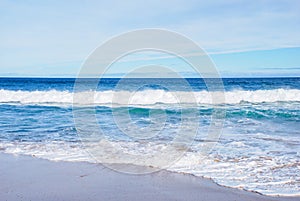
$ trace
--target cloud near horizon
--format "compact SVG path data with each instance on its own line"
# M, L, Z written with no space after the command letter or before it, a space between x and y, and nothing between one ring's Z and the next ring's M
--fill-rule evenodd
M212 55L234 54L240 52L248 52L260 50L270 50L283 48L300 47L300 1L294 0L239 1L235 0L193 1L153 1L149 2L129 1L85 1L36 1L32 0L20 1L1 0L0 5L0 22L2 29L0 35L0 75L9 74L31 75L48 74L76 74L85 58L100 44L115 35L135 29L146 28L158 28L169 29L185 35L197 43ZM221 65L224 71L232 70L230 65ZM290 67L300 67L300 60L295 58L297 62ZM235 64L243 66L242 60ZM262 61L261 67L267 65Z

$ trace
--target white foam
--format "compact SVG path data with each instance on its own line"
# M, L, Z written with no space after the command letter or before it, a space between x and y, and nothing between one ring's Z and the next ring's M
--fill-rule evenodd
M221 185L253 191L257 191L264 194L269 195L299 196L299 182L297 178L299 159L285 156L269 157L268 153L260 152L260 154L247 156L245 155L239 156L237 155L233 158L220 155L216 153L212 153L207 156L203 156L199 151L188 151L176 163L167 168L168 170L181 173L187 173L212 179ZM101 148L104 154L100 161L104 163L121 163L148 166L154 164L148 164L149 161L147 156L158 153L168 145L154 142L145 143L131 142L115 142L111 141L108 144L121 152L112 152L112 148L106 149L105 143L108 141L101 141L98 143L92 143L89 145L83 145L79 143L53 142L44 143L30 142L0 142L0 150L6 153L32 155L36 157L57 161L84 161L94 163L100 162L91 156L83 146L88 146L94 148ZM145 160L135 160L134 155L145 156ZM124 157L124 153L129 153L132 157Z
M200 91L194 92L174 91L154 90L136 91L138 92L126 91L114 91L110 90L106 91L100 91L92 92L94 91L79 92L80 97L84 98L90 96L94 97L93 103L100 106L109 104L128 105L138 106L141 105L153 105L158 103L167 104L177 104L182 103L187 104L196 102L200 104L210 104L214 103L225 104L237 104L241 102L259 103L266 102L277 102L300 101L300 90L296 89L277 89L275 90L265 90L247 91L243 90L227 91L224 93L225 99L212 100L212 97L222 97L221 92L216 92ZM48 91L17 91L3 90L0 90L0 103L8 103L37 104L45 104L49 103L58 104L73 104L73 93L68 91L58 91L54 90ZM80 100L74 100L75 104L85 103ZM178 97L181 97L181 102L178 101ZM195 96L194 100L190 98Z

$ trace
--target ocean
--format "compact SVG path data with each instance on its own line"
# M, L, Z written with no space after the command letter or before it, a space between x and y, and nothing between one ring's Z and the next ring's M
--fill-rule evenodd
M197 121L198 127L190 145L179 159L171 163L166 169L173 172L192 174L196 176L210 178L220 185L253 191L268 195L282 195L287 196L300 195L300 78L223 78L225 99L217 103L212 102L210 94L221 92L217 91L209 91L203 79L187 78L188 88L176 79L127 79L118 85L120 79L108 78L102 79L95 90L91 87L95 81L94 79L85 79L82 91L73 92L75 79L71 78L0 78L0 151L6 153L28 155L55 161L63 161L100 163L115 163L154 166L147 158L163 151L175 139L178 134L183 135L192 129L188 127ZM204 157L201 153L209 129L213 122L212 117L216 107L225 112L220 133L215 143ZM87 141L83 140L85 135L98 135L93 130L95 125L89 125L89 119L84 121L86 127L84 135L76 125L74 110L84 118L94 112L97 120L97 126L101 128L103 135L99 138L91 138ZM84 93L88 96L93 95L94 104L82 104L73 100L74 93ZM87 146L92 147L102 154L101 159L93 157L91 151L87 151ZM177 96L189 97L191 94L194 98L193 102L188 98L182 103L178 105ZM131 97L130 102L124 101L123 97ZM135 136L125 135L134 131ZM188 121L184 124L182 116ZM125 127L120 129L120 123ZM183 126L178 130L179 124Z

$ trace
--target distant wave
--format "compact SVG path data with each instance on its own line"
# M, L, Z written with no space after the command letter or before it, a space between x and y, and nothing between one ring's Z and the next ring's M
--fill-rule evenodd
M131 97L129 104L132 105L151 105L159 103L164 104L174 104L178 103L177 96L188 97L181 102L184 103L193 103L193 101L188 98L193 93L198 104L212 104L212 93L221 93L219 92L198 91L194 92L175 91L153 90L149 90L133 92L131 91L115 91L110 90L106 91L99 91L95 92L89 91L77 93L82 93L83 97L86 96L94 95L95 105L105 105L113 103L123 105L127 105L127 99L121 97ZM278 89L274 90L263 90L247 91L243 90L225 91L225 100L215 102L222 104L237 104L243 102L257 103L268 102L279 102L300 101L300 90L296 89ZM73 93L68 91L58 91L54 90L46 91L19 91L3 90L0 90L0 103L44 104L50 103L59 104L72 104L73 102ZM79 103L74 102L75 104Z

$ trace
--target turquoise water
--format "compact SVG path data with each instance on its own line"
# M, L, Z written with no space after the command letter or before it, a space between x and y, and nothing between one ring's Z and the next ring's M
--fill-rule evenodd
M105 138L114 148L118 148L119 152L129 153L133 155L154 154L163 150L178 132L178 127L182 122L182 115L192 123L197 122L199 127L191 145L187 151L178 161L167 168L172 171L189 173L210 178L222 185L256 191L269 195L300 195L300 84L300 78L231 78L223 79L225 99L219 102L217 106L225 112L222 133L217 143L204 159L200 152L210 127L216 105L212 103L211 94L219 91L208 92L205 83L200 79L187 79L189 87L183 86L175 79L128 79L116 90L119 79L102 79L95 92L92 86L94 80L88 79L84 81L84 89L80 93L93 94L93 105L85 105L73 100L74 79L58 78L54 79L38 78L0 78L0 151L7 153L33 155L51 160L100 162L94 160L85 150L85 146L92 146L103 138L96 138L88 144L84 143L74 122L74 111L78 111L84 117L96 111L97 125L102 129ZM135 163L134 160L126 160L121 153L114 153L115 160L122 157L121 163ZM187 98L179 105L176 96L189 97L193 93L194 101ZM123 131L116 122L115 114L125 126ZM86 124L87 132L93 132L93 126ZM134 130L137 138L125 134ZM111 162L111 158L102 158L102 162L107 163ZM115 97L131 97L130 102ZM125 119L128 114L130 118L130 123ZM198 116L194 116L196 110Z

